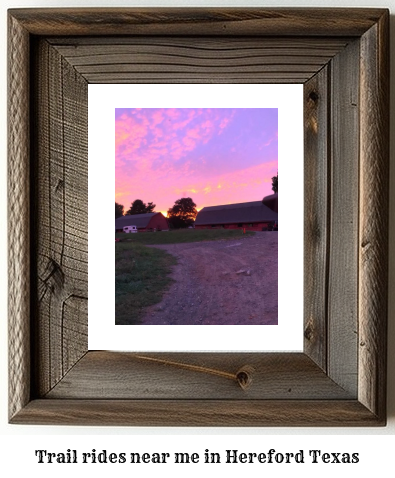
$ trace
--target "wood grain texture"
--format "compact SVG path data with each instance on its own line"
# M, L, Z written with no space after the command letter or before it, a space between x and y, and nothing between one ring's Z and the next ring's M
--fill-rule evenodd
M202 38L141 37L93 38L89 37L64 40L55 38L50 40L53 47L90 83L173 83L177 82L188 83L206 82L215 83L245 82L264 83L304 83L333 58L351 40L343 38L336 39L328 43L325 39L315 39L309 42L296 39L292 41L286 38L271 39L238 38L231 41L214 37Z
M9 62L8 67L8 133L9 137L8 150L8 236L9 240L8 259L8 300L9 314L8 318L9 340L8 352L9 360L9 416L11 417L28 403L30 396L30 254L30 211L29 124L29 76L27 67L29 60L29 35L21 25L12 18L9 18L8 47Z
M274 426L279 427L305 427L312 426L333 427L356 427L383 426L384 422L380 421L356 400L278 400L260 400L254 401L234 400L70 400L32 400L18 415L13 418L12 423L58 425L71 425L75 424L89 426L175 426L180 427L195 426L214 427L218 426L225 427L233 426L248 427Z
M34 200L38 217L35 228L36 240L36 263L38 275L35 306L37 310L36 325L36 347L34 354L36 375L34 392L41 396L54 386L87 350L87 298L88 279L87 206L88 200L87 189L88 170L87 153L87 83L44 39L37 43L35 68L37 80L37 93L32 134L37 144L35 155L37 185Z
M329 88L330 65L322 69L304 85L304 235L304 352L324 370L327 371L327 309L328 305L327 290L329 236L330 230L329 217L330 209L329 205L330 197L329 179L330 171L330 132L328 123L330 108L330 93Z
M358 235L359 207L358 203L359 121L359 41L352 42L333 59L331 69L331 165L330 230L330 240L328 280L328 331L329 335L328 346L328 373L338 384L353 393L357 394L357 339L358 289Z
M361 217L359 229L359 399L365 406L379 417L384 417L386 408L385 398L386 384L386 337L388 286L388 214L389 188L389 20L389 15L387 14L361 38L361 110L370 113L362 116L361 121L360 148L361 152L360 169L360 186L361 198L360 203Z
M10 203L10 372L10 422L28 423L104 425L377 426L385 424L385 362L387 277L388 199L388 11L380 9L279 9L119 9L23 9L10 12L9 165ZM305 260L305 349L303 354L127 354L87 351L87 83L104 81L151 82L305 82L306 181L313 189L307 193L305 253L313 255ZM18 204L31 220L30 232L17 210ZM29 347L29 327L32 331L32 354ZM236 72L226 65L234 61Z
M322 36L333 37L350 35L359 36L375 24L385 10L381 9L319 8L278 8L274 9L250 8L125 8L77 8L49 9L13 9L9 12L27 29L33 34L38 35L162 35L175 36L190 35L205 36L209 35L224 36Z
M241 399L260 400L277 399L285 400L296 399L350 399L355 397L336 384L307 356L301 353L267 353L263 354L241 353L226 354L222 353L131 353L99 352L89 351L62 380L47 394L46 398L112 399L116 398L123 399ZM249 386L241 388L237 376L244 371L249 377Z

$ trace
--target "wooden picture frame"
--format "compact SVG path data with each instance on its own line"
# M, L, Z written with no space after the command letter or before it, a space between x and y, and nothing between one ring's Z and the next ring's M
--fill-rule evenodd
M116 9L15 9L9 11L9 419L13 424L168 426L383 426L386 422L386 354L389 130L389 12L384 9ZM304 353L124 353L87 350L87 84L94 83L138 82L295 83L304 83L305 174L304 253Z

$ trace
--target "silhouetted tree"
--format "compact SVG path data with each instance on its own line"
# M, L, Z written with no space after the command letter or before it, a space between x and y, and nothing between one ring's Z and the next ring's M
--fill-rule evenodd
M156 206L153 202L149 202L147 206L146 207L146 213L150 213L154 212L154 210Z
M131 205L130 209L128 210L126 214L131 215L150 213L154 212L154 208L157 206L153 203L149 202L147 206L141 199L136 199Z
M274 193L278 193L278 172L277 175L273 177L272 178L272 189Z
M115 202L115 219L117 219L119 217L123 216L124 212L124 206Z
M185 228L193 224L197 214L196 205L191 198L183 198L176 200L172 208L168 209L167 214L169 224L173 228Z

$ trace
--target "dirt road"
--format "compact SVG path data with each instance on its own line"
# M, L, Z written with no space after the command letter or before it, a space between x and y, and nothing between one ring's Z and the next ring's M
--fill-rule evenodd
M151 246L165 250L177 257L178 263L174 268L172 275L175 282L166 293L161 303L148 308L143 320L143 324L160 325L235 325L260 324L277 325L278 316L278 232L258 232L253 236L232 240Z

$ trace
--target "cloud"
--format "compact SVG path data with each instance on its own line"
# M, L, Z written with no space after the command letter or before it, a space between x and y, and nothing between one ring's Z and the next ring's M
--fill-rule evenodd
M127 207L137 197L157 204L157 210L166 210L173 205L178 195L192 195L199 208L209 204L229 202L243 202L243 197L263 197L265 188L271 188L271 178L277 171L277 150L275 146L277 123L273 123L272 130L262 127L263 121L255 117L258 113L254 110L254 118L248 122L244 119L250 114L248 110L221 109L122 109L116 118L115 137L116 199Z
M242 202L262 199L266 195L271 193L271 177L277 173L278 161L271 162L245 168L241 168L236 172L221 174L211 177L209 181L205 178L201 178L187 184L182 188L175 187L174 190L175 195L183 193L188 194L194 194L194 201L200 204L211 205L238 202ZM244 196L246 190L250 190L252 199L243 200L241 196ZM225 196L230 199L226 202L221 202L221 196ZM210 193L212 195L208 202L206 196ZM254 200L252 191L257 191Z

